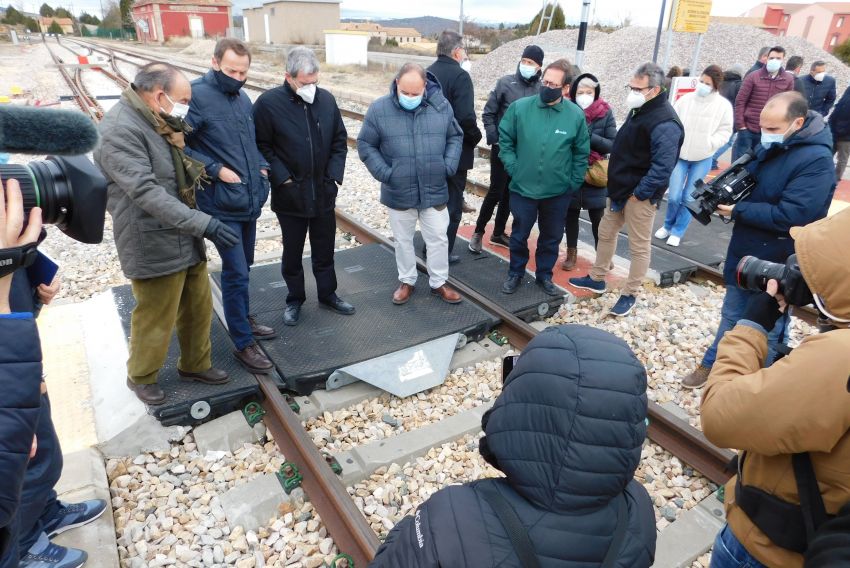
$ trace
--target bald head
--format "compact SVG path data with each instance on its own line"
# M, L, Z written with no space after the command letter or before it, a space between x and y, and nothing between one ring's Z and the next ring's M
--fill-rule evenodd
M765 105L760 116L760 127L763 132L773 134L784 133L786 139L802 127L808 112L808 106L805 97L796 90L775 95Z
M396 77L396 82L398 93L411 97L416 97L424 94L426 83L426 74L425 70L421 65L414 63L406 63L400 70Z
M175 103L182 103L188 105L191 99L191 85L187 78L176 68L166 63L151 63L142 67L134 78L133 87L140 96L153 111L169 113Z

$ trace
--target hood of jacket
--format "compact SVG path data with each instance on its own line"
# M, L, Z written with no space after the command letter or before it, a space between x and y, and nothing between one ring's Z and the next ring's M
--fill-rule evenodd
M760 145L756 147L756 155L757 159L762 160L775 157L780 154L795 146L820 145L827 147L831 152L833 139L831 132L827 127L823 116L816 112L810 110L807 114L803 127L782 143L775 144L766 149Z
M803 276L813 293L820 296L827 311L834 316L846 320L850 319L850 265L847 261L847 244L850 240L850 207L845 209L829 217L803 227L793 227L790 232L795 241L794 246Z
M578 88L579 84L583 79L588 78L595 82L597 86L595 89L594 100L598 100L601 95L601 85L598 79L593 74L589 73L585 73L580 75L575 79L571 85L569 98L575 103L576 92Z
M647 402L645 369L625 342L606 331L582 325L549 327L532 340L517 361L494 405L483 417L482 426L486 435L480 442L481 455L490 463L502 471L513 488L538 508L558 512L590 512L605 506L615 497L621 494L633 477L646 435Z
M726 70L723 75L724 82L727 81L738 81L742 80L741 74L735 71Z
M426 86L422 104L426 104L439 110L449 102L442 93L442 89L438 80L431 72L426 71ZM393 104L398 108L403 110L398 100L397 82L393 80L390 86L390 93Z

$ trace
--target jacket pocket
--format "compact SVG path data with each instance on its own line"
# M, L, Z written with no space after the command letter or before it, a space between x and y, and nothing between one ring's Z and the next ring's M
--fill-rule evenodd
M307 212L308 204L311 200L310 178L302 180L293 179L290 183L282 183L275 187L271 193L271 206L273 211L285 213L297 214Z
M261 175L260 193L258 202L257 209L261 209L264 205L269 196L270 192L270 181L268 177Z
M244 182L234 183L229 183L218 180L215 184L214 204L216 208L224 212L246 212L249 206L248 186Z
M141 254L145 262L152 263L161 263L175 260L181 257L181 240L179 231L175 228L162 227L156 220L148 220L139 222L139 239Z

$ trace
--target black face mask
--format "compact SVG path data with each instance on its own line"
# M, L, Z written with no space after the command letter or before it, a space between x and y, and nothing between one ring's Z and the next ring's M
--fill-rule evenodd
M214 70L214 76L219 86L224 93L232 95L238 94L240 90L247 81L239 81L231 77L230 77L220 70Z
M562 98L562 88L558 87L548 87L541 85L539 91L539 95L543 103L549 104L554 102L561 98Z

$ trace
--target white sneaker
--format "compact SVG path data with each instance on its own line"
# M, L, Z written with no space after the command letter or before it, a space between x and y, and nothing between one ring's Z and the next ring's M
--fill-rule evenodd
M669 235L670 237L670 231L669 231L665 228L663 226L657 230L654 235L656 239L666 239Z
M666 242L667 245L670 246L674 247L678 247L680 243L680 237L672 235L670 235Z

